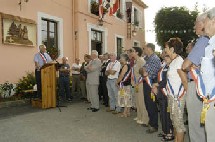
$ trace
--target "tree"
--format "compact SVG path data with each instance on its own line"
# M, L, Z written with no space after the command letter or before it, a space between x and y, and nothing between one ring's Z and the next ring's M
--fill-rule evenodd
M184 47L183 51L185 51L185 48L188 43L188 41L195 39L197 37L195 33L193 31L194 23L198 14L198 11L189 11L187 8L183 7L165 7L161 9L160 9L156 15L155 18L154 22L155 26L156 40L159 46L164 47L165 42L169 40L170 38L177 37L181 38L182 42L184 43Z

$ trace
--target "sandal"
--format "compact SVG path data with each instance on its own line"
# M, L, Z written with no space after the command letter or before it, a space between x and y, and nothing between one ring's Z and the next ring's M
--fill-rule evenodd
M161 137L165 137L167 135L162 132L160 133L156 136Z
M161 139L161 141L166 142L166 141L170 141L174 140L174 136L172 135L165 135L167 136L163 136L165 137Z
M127 117L127 115L126 114L123 114L119 115L119 117Z

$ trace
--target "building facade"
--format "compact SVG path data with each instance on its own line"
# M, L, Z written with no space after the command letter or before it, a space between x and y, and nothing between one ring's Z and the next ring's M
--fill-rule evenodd
M98 0L38 0L1 0L0 10L0 14L2 26L0 30L2 40L0 43L0 83L7 81L14 83L28 72L34 71L34 66L33 57L38 51L38 45L43 44L47 45L48 52L53 55L53 59L57 57L55 54L57 51L59 62L61 57L66 56L69 58L69 64L73 63L75 58L83 59L84 54L89 54L92 50L96 50L101 54L107 52L114 52L119 55L122 51L134 46L142 46L145 44L144 21L144 10L147 6L140 0L119 0L119 9L112 17L107 13L103 16L102 20L99 20L98 11L96 7L98 7Z

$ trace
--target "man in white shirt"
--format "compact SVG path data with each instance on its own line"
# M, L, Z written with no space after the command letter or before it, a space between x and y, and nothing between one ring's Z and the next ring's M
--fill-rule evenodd
M80 91L80 69L81 67L79 63L80 59L76 58L75 61L76 62L72 64L72 95L76 94L75 93L75 91L77 91L79 95Z
M214 122L215 118L215 58L213 55L213 51L215 47L215 7L213 8L207 12L207 17L205 21L205 31L206 33L210 38L208 45L205 49L205 55L202 59L201 64L201 71L203 82L205 86L205 91L202 92L204 93L202 97L208 98L206 99L205 100L205 105L208 105L209 107L207 111L207 113L205 121L205 125L207 140L207 142L214 142L215 140L214 132L215 132Z
M40 51L39 52L35 54L34 58L35 66L35 73L37 88L37 96L40 98L42 98L42 87L41 83L42 85L41 80L41 68L46 64L52 62L52 60L50 56L49 55L48 53L47 55L46 46L44 45L40 45L39 48Z
M116 81L117 81L121 66L119 61L116 60L116 55L115 53L111 53L110 55L109 53L110 61L110 62L107 67L106 70L105 74L108 76L107 82L106 86L107 85L109 100L110 105L110 109L106 110L109 112L113 111L113 114L116 114L121 112L121 108L118 105L118 87L116 85Z

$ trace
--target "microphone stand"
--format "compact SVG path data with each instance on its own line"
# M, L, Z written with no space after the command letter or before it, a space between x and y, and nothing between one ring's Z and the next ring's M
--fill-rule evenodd
M58 108L59 112L62 112L61 107L68 107L65 105L60 105L60 96L59 91L60 87L59 83L60 85L59 81L59 77L58 80L57 87L58 85L57 89L58 87L57 93L57 97L56 95L57 99L56 97L57 101L56 107ZM57 62L56 67L58 71L59 69L61 66L61 65L56 59L55 61Z

